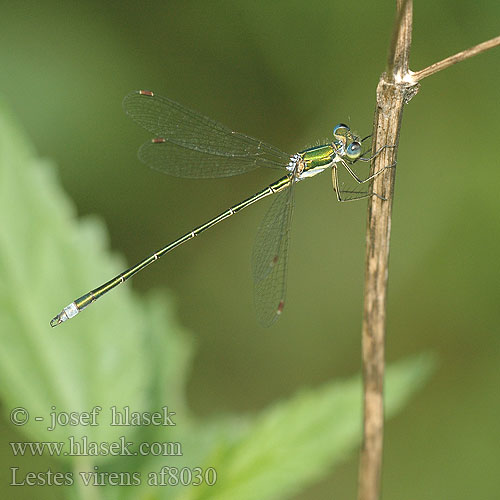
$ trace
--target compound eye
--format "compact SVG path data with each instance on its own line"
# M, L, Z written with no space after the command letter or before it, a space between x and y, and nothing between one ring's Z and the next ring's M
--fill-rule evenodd
M346 155L350 160L354 160L360 157L361 155L361 143L357 141L354 141L348 145L346 149Z
M342 140L346 138L349 134L350 132L350 128L347 124L339 123L334 127L333 132L334 137L338 140Z

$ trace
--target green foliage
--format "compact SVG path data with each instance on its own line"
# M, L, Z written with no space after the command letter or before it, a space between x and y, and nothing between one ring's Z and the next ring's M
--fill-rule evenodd
M359 377L302 391L290 399L271 406L255 417L226 416L200 421L190 414L185 403L185 381L192 349L189 338L175 320L171 298L164 293L156 293L146 300L141 299L128 287L122 287L74 319L52 330L48 321L65 303L123 267L123 260L107 255L105 229L95 219L77 220L73 207L62 191L50 164L37 158L24 135L14 126L4 103L0 101L0 394L6 410L19 406L27 408L32 416L47 416L53 406L59 411L90 411L96 404L103 408L103 422L110 406L127 406L136 411L154 411L167 404L176 414L177 427L170 429L143 426L126 432L128 441L180 441L183 446L183 457L162 458L92 457L83 463L66 456L61 466L75 471L90 470L96 465L107 471L136 470L142 472L143 486L132 488L110 488L102 498L165 498L270 499L285 498L321 477L359 444L361 424L361 387ZM387 411L391 416L430 375L432 358L421 357L391 367L387 379ZM180 468L187 466L214 467L219 475L214 487L150 489L145 482L149 471L157 471L167 463ZM33 419L19 430L30 440L66 441L69 436L87 436L90 441L115 441L125 433L123 428L100 425L96 427L60 427L47 431L48 419L38 424ZM75 488L71 493L75 498L87 496L86 490Z
M359 444L362 425L361 418L361 381L358 377L339 382L335 381L318 388L303 390L289 400L281 402L264 411L257 417L248 430L237 442L227 446L222 445L216 452L211 463L221 472L221 480L213 487L194 490L189 498L196 499L216 498L220 500L239 499L269 499L288 498L307 484L325 475L329 469L343 459ZM388 416L393 415L408 399L412 392L423 384L432 371L433 357L423 356L394 365L388 370L386 386L387 397L386 408Z

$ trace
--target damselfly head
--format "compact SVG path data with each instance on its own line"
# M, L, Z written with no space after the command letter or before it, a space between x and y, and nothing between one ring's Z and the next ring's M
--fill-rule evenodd
M356 160L362 155L360 138L353 134L349 126L340 122L333 128L333 134L335 139L333 143L337 152L341 156L346 156L350 160Z

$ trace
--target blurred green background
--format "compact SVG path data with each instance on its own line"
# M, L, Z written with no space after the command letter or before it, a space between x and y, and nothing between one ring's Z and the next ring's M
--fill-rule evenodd
M0 23L0 90L42 156L55 160L64 188L82 216L97 214L109 228L111 249L123 255L130 264L274 180L272 173L257 171L243 177L204 181L177 180L148 169L136 157L137 149L149 136L122 113L122 96L135 89L153 89L238 130L292 152L329 138L333 124L346 120L363 136L371 132L377 81L384 67L394 14L394 2L280 1L56 2L3 2ZM388 310L387 355L389 362L420 351L436 351L441 363L432 381L386 428L383 487L384 499L495 498L498 493L500 397L499 350L500 160L497 146L500 133L500 52L498 48L425 79L419 93L405 109L400 143L392 231ZM195 337L196 355L188 386L188 404L196 414L208 416L223 411L255 411L304 387L360 371L360 333L363 286L366 203L337 204L328 174L298 185L289 266L287 305L280 321L268 331L259 327L253 312L250 258L254 235L269 203L264 201L179 249L126 285L142 293L154 288L167 288L175 299L179 321ZM458 51L498 35L500 4L494 0L477 3L451 0L431 4L416 2L411 67L415 71ZM356 490L357 454L352 454L331 476L296 499L353 498ZM74 321L84 322L98 308L106 308L106 298ZM3 425L3 440L12 440L11 431ZM54 315L65 304L55 302Z

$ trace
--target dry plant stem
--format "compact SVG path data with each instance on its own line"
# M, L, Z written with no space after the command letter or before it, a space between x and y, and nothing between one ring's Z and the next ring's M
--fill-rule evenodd
M383 402L385 330L389 248L391 225L392 203L396 168L391 168L376 178L373 187L374 192L384 197L387 201L373 197L368 208L367 240L365 279L364 314L362 332L362 349L364 392L364 429L359 474L359 500L375 500L379 498L382 463L384 412ZM397 144L401 122L403 108L407 91L399 85L382 80L377 88L378 102L376 114L377 144ZM396 151L387 149L376 169L393 164L396 160Z
M494 38L451 56L424 69L412 74L413 81L418 82L424 78L444 69L452 65L490 49L500 45L500 36Z
M364 309L362 333L362 353L364 388L364 417L363 442L360 459L358 500L375 500L379 499L382 462L384 412L383 403L385 326L389 249L392 203L396 168L390 168L373 180L373 191L387 200L383 200L374 196L370 199L368 209ZM395 163L397 155L397 147L404 103L408 100L411 88L408 82L408 60L411 43L412 13L412 1L398 1L398 14L388 62L388 72L382 76L377 89L377 107L374 120L374 129L373 152L385 145L395 145L395 148L386 148L383 153L376 157L372 165L372 172Z

